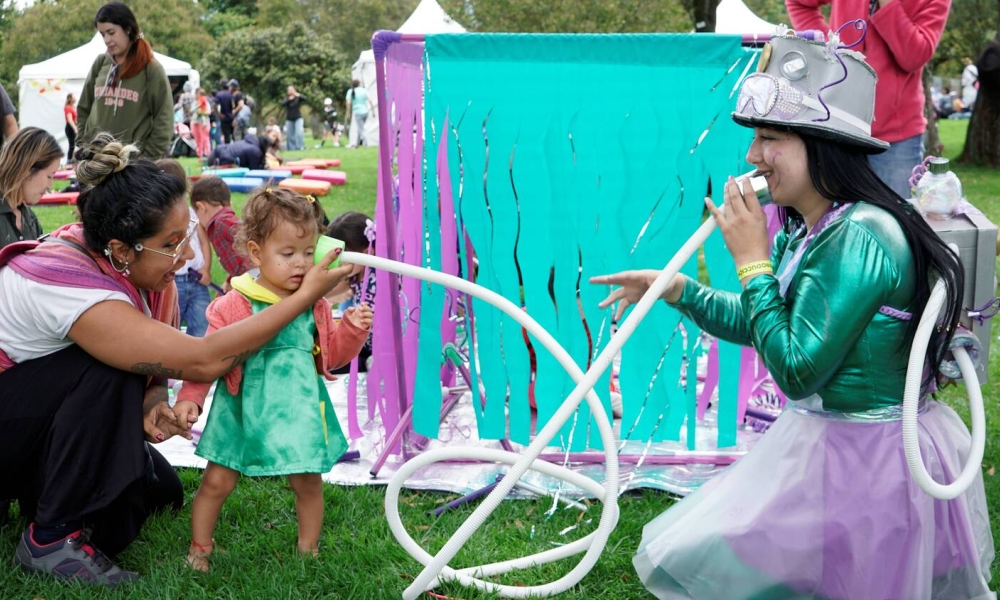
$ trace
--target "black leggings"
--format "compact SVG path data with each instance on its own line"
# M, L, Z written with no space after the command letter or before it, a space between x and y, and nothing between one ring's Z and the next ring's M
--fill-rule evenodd
M165 507L180 508L184 493L177 475L164 458L144 441L142 405L146 378L107 366L75 345L55 353L17 365L0 375L0 469L0 498L17 498L25 518L46 527L78 520L93 528L93 545L113 556L126 548L136 537L149 514Z
M65 127L65 134L68 140L67 159L67 164L72 164L77 134L68 122Z

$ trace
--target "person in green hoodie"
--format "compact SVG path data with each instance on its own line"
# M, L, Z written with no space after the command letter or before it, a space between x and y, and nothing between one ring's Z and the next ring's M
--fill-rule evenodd
M108 2L97 11L94 22L106 45L107 52L96 59L89 73L78 103L79 146L85 146L100 132L107 131L120 141L138 146L143 157L155 160L163 156L171 138L173 122L173 105L170 85L164 69L155 59L149 42L145 40L132 9L120 2Z

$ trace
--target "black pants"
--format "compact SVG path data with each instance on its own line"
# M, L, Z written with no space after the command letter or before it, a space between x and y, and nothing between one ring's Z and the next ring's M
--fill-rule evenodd
M228 144L233 142L233 120L228 120L223 119L220 121L221 125L221 131L224 143Z
M138 534L146 518L155 510L170 507L180 508L184 494L177 475L163 457L143 440L142 411L145 377L106 366L75 345L51 355L22 363L0 374L0 454L0 498L17 498L25 518L45 527L78 520L93 528L92 543L110 556L124 550Z
M67 123L65 127L65 134L68 141L67 160L67 164L71 164L73 162L73 158L77 134L75 130Z

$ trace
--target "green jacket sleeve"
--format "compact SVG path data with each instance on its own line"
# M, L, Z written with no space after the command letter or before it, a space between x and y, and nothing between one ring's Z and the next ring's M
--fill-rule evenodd
M765 275L749 281L740 298L753 343L779 388L792 399L800 399L815 393L830 380L882 305L890 300L900 278L899 268L892 255L865 226L848 218L831 225L813 240L802 258L789 300L781 297L777 279Z
M732 343L748 346L752 343L739 294L715 289L704 285L688 277L681 297L673 306L696 323L706 333ZM776 271L788 240L786 232L782 230L775 236L770 259L772 266ZM774 279L773 275L764 275L754 279Z
M143 156L151 160L156 160L164 156L173 132L173 105L169 81L163 68L157 61L152 61L145 67L148 79L147 90L152 125L146 138L138 141Z
M96 79L105 59L105 55L99 55L95 60L89 72L80 95L77 105L78 114L77 119L79 133L77 144L79 146L90 142L94 134L89 131L88 120L93 106L94 98L94 90L96 83Z

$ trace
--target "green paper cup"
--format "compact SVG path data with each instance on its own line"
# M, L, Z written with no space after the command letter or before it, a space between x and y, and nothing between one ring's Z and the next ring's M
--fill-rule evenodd
M328 253L336 248L345 249L345 242L322 234L317 240L314 258L314 263L319 264ZM330 265L329 268L332 269L340 266L340 256L337 256Z

